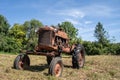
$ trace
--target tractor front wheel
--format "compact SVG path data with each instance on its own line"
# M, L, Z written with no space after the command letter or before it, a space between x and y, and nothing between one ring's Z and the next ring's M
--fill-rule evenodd
M24 54L20 54L15 58L14 63L13 65L15 69L19 69L22 70L27 69L30 65L30 60L28 56L29 55Z
M63 63L61 57L56 57L54 58L53 58L50 64L48 73L53 76L58 77L60 77L62 75L63 67Z

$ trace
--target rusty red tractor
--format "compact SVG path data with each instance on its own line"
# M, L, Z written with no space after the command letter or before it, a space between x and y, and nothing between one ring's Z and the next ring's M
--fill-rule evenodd
M21 70L28 68L30 65L30 59L28 55L29 54L42 55L46 56L46 59L47 63L49 66L48 74L58 77L62 75L63 67L64 66L62 60L62 55L60 54L64 53L72 55L72 64L73 68L78 68L78 69L84 66L85 60L85 52L84 47L80 44L75 44L71 46L69 44L69 40L70 40L65 32L61 29L56 28L52 27L46 27L48 26L40 28L39 29L37 32L39 37L38 38L38 44L33 51L26 51L25 53L21 53L15 58L14 63L14 68L17 69L23 69Z

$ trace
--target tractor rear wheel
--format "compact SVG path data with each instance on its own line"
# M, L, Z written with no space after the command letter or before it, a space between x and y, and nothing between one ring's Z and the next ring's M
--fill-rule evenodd
M77 69L84 67L85 59L85 51L83 46L81 45L79 45L75 47L72 57L72 62L73 68L79 68Z
M15 58L14 63L14 65L13 65L15 69L19 69L22 70L27 69L30 65L30 60L28 55L24 54L20 54Z
M62 75L63 67L63 63L61 57L57 57L53 58L50 64L48 73L51 75L55 76L56 77L60 77Z

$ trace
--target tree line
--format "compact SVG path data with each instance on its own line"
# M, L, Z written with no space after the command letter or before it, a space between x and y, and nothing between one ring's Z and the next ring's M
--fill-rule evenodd
M36 32L39 28L44 26L43 23L38 20L34 19L29 20L31 21L26 21L22 24L20 24L16 23L12 26L11 27L7 20L3 15L0 15L0 51L5 52L14 53L18 53L22 50L33 50L35 46L36 45L37 45L38 36L37 36ZM78 37L78 31L71 22L65 21L66 22L59 23L57 26L62 29L67 33L69 38L70 38L70 44L81 43L85 48L86 54L89 55L103 55L101 54L109 55L107 54L115 55L119 55L120 53L120 43L113 43L109 40L108 36L109 36L107 31L106 31L103 26L99 21L98 23L95 27L94 34L93 34L94 36L97 40L93 42L89 41L83 41L81 37Z

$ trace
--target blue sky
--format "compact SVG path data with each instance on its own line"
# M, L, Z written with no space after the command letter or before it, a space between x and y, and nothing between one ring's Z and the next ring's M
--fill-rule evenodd
M10 24L13 25L14 23L18 23L23 24L25 21L33 19L36 19L40 21L45 25L57 25L57 24L65 21L69 21L79 30L78 32L78 36L81 36L83 40L91 41L95 41L94 35L93 37L95 27L98 22L101 22L106 31L109 33L110 37L111 40L114 35L115 39L115 42L120 42L120 0L0 0L0 14L4 15L7 19Z

